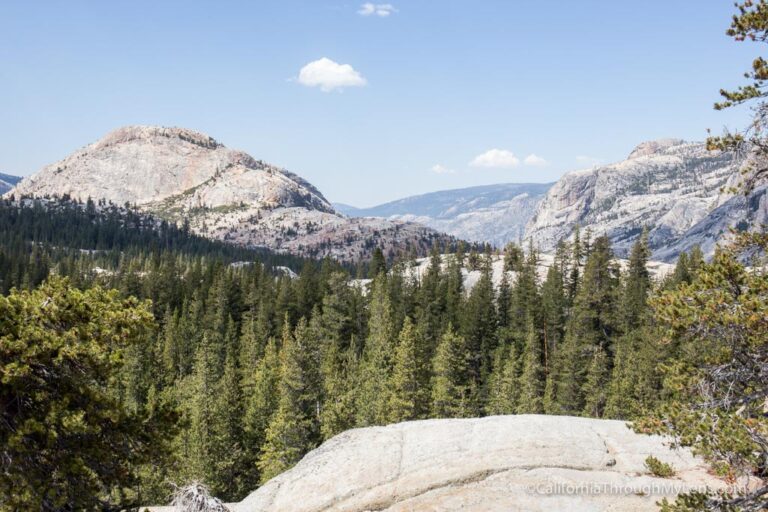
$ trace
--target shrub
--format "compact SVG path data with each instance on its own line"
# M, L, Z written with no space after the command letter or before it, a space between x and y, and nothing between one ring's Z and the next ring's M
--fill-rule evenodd
M652 456L648 456L645 460L645 465L648 470L655 476L663 478L669 478L675 474L673 467L669 464L663 462L656 458Z

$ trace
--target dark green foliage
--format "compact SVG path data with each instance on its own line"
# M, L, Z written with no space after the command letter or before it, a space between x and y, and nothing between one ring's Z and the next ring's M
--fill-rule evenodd
M520 357L515 343L506 343L497 348L494 360L494 368L488 383L488 400L486 408L487 413L492 415L513 414L517 412L520 392Z
M443 335L438 346L433 363L432 396L432 414L436 417L465 417L469 415L472 390L470 385L469 364L469 355L465 340L455 332L450 325Z
M768 420L765 413L766 373L768 366L768 325L764 319L768 307L768 277L763 267L748 271L739 260L740 253L768 250L768 235L764 234L741 234L731 247L719 249L711 262L702 265L691 282L653 298L655 316L665 329L662 340L670 354L662 366L664 402L636 425L640 431L671 434L683 445L690 446L709 459L720 474L732 480L742 476L765 477L768 457ZM763 510L767 504L768 487L762 484L750 494L736 497L725 495L684 495L673 505L666 504L665 510Z
M168 454L167 442L174 432L173 415L160 408L150 411L121 400L120 378L126 350L145 343L154 327L148 304L131 299L121 300L117 293L95 287L83 292L73 289L66 280L52 279L33 292L12 292L8 297L0 297L0 401L3 405L0 444L2 467L0 474L0 508L4 510L96 510L109 505L115 498L130 502L138 497L125 491L136 484L140 467L152 461L162 461Z
M330 261L286 260L299 275L293 279L270 267L278 258L238 248L234 254L212 242L202 242L180 229L176 243L149 242L150 251L137 246L158 235L129 223L116 211L113 223L132 233L114 250L87 252L49 242L86 244L90 227L73 222L73 233L39 244L39 256L28 258L29 237L39 228L47 231L45 214L25 212L18 217L33 220L11 246L0 246L8 264L0 272L14 283L32 287L50 271L69 276L73 285L88 291L97 285L117 289L115 297L152 299L145 312L156 325L141 342L126 348L111 387L128 410L160 418L171 407L183 416L179 433L173 432L172 459L160 457L137 461L133 475L109 496L122 505L140 496L144 503L163 502L170 492L169 481L180 485L199 478L219 497L234 502L266 480L296 463L306 452L332 436L352 427L431 417L464 417L491 414L542 413L636 418L675 394L662 386L661 367L671 367L683 349L680 343L659 347L656 322L647 303L657 285L647 276L644 240L633 250L629 268L621 274L605 238L580 237L560 245L543 281L536 249L507 248L508 275L495 287L491 272L493 257L489 250L442 256L436 248L424 273L415 280L408 270L411 262L394 260L389 268L379 263L371 286L351 284L348 270ZM703 267L701 252L687 255L662 288L670 290L693 283ZM479 278L470 291L464 290L461 261L471 259ZM78 216L88 208L74 206L49 215Z
M722 136L712 136L707 139L707 148L715 150L738 150L751 152L755 158L742 172L745 178L739 186L743 192L748 193L763 181L768 172L764 162L768 151L768 134L766 130L766 121L768 117L768 104L765 99L768 95L768 62L762 56L758 56L751 62L751 68L743 74L748 83L733 90L720 89L720 94L724 100L713 105L717 111L745 104L751 105L754 115L749 125L740 131L731 132L726 130ZM735 3L738 12L732 17L731 24L726 33L737 41L755 42L765 44L768 40L768 2L764 0L742 0Z
M306 321L302 318L293 334L288 321L284 324L280 360L280 379L278 387L279 396L276 410L267 428L264 448L258 464L262 482L266 481L292 466L308 451L316 445L319 439L319 424L316 414L319 399L317 385L313 375L317 370L316 361L313 360L313 340L309 332Z
M423 344L419 331L407 317L399 336L397 348L395 354L393 370L389 386L389 396L388 413L390 422L397 422L417 419L425 416L428 410L429 386L425 378L429 375L426 366L427 362L424 357Z
M519 378L519 397L516 411L520 414L534 414L543 412L543 399L545 384L545 371L543 361L543 343L538 329L530 318L528 325L524 348L522 356L522 371Z

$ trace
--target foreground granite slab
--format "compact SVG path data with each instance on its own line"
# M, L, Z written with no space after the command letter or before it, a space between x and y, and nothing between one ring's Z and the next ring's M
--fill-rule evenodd
M240 502L230 506L235 512L396 511L545 511L558 510L581 511L637 511L654 510L659 499L693 488L722 488L724 484L708 472L707 466L687 450L672 450L663 438L636 434L620 421L551 416L520 415L467 419L415 421L386 426L351 430L334 437L306 456L292 469L273 479ZM677 473L670 479L656 478L648 473L643 461L650 455L672 465Z

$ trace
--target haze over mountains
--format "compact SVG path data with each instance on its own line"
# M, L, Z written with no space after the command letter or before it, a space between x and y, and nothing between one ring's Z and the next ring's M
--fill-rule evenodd
M413 196L368 208L358 208L341 204L334 204L338 211L350 216L363 217L380 217L396 220L417 222L438 230L466 240L478 242L489 242L500 247L510 241L518 241L523 238L525 226L533 215L537 206L552 184L525 184L507 183L441 191Z
M22 178L20 177L10 175L6 174L0 173L0 195L12 189Z

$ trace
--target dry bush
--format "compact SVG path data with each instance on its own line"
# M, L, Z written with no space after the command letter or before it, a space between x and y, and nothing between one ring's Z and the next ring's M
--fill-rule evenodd
M197 481L185 486L177 488L173 495L173 500L171 504L177 512L230 512L230 510L217 498L211 496L207 487Z

